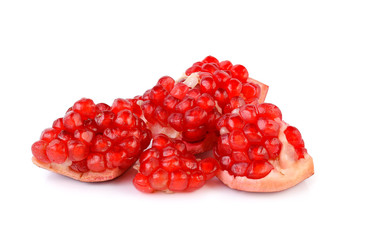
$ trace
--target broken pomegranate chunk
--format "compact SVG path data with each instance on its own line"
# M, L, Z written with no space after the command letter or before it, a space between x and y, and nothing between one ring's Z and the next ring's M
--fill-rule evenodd
M135 163L142 151L149 145L151 138L151 132L146 128L146 124L133 112L133 100L116 99L111 107L103 103L96 104L90 99L83 98L75 103L67 112L65 116L54 121L53 127L47 129L42 132L40 140L32 144L33 162L38 166L81 181L90 182L97 182L110 180L119 176Z
M185 75L177 81L168 76L161 77L156 86L149 90L147 90L141 99L140 104L149 129L152 131L153 136L162 133L168 135L169 137L184 140L190 153L200 153L208 150L212 148L216 142L217 134L215 126L217 121L222 114L230 112L234 109L247 104L256 104L264 101L268 88L266 85L252 79L248 78L248 73L245 67L241 65L233 65L228 61L219 62L215 57L208 56L201 62L194 63L193 66L186 70Z
M196 190L202 187L205 183L208 180L215 176L218 169L218 162L213 158L206 158L202 160L197 159L194 155L188 152L186 146L183 141L169 138L165 134L160 134L153 137L152 147L144 151L141 155L137 166L138 172L133 181L134 186L141 192L150 193L155 191L176 192L188 192Z
M260 192L271 192L284 190L295 185L309 177L313 174L313 161L305 149L304 142L298 129L289 125L282 121L282 115L280 109L275 105L268 103L263 103L258 105L249 104L221 117L217 124L220 134L214 153L220 164L220 169L217 175L220 180L227 185L232 188L245 191Z

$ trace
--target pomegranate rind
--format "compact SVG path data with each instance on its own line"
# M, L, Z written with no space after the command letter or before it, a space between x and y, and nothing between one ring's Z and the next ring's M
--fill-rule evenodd
M248 78L247 82L252 83L254 83L260 86L261 90L260 96L258 100L259 103L263 103L264 102L268 92L269 86L254 79L250 78Z
M294 186L308 178L314 174L314 166L312 157L306 153L304 154L304 158L296 159L296 155L294 147L289 144L284 133L285 129L289 126L284 122L277 119L275 120L281 124L279 138L282 143L282 149L279 156L279 160L268 160L275 167L266 177L259 179L250 179L245 176L244 177L234 176L225 170L218 170L217 176L224 184L233 189L250 192L276 192L285 190Z
M71 160L66 160L65 163L61 164L51 163L46 163L38 161L35 157L32 157L32 161L35 165L39 167L71 178L82 182L102 182L111 180L116 178L123 174L127 169L123 170L119 168L110 169L106 169L105 171L98 173L100 172L94 172L88 171L90 172L82 173L76 172L68 168L71 164Z

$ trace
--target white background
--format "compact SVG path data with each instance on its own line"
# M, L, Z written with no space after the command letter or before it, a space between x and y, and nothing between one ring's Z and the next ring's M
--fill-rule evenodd
M365 63L364 8L359 1L227 1L29 1L0 1L0 89L1 107L0 128L1 167L0 178L2 195L0 199L1 239L128 239L330 239L334 237L345 239L364 239L365 206L364 187L365 166L364 147L364 67ZM256 194L231 190L215 179L199 191L187 194L143 194L135 190L131 182L135 172L131 171L112 182L93 184L82 183L39 169L31 163L31 144L38 139L42 130L51 126L54 119L62 116L69 106L82 97L90 97L96 102L111 103L117 97L132 97L153 86L160 76L167 75L177 78L193 63L211 54L221 60L227 59L245 65L252 77L271 86L266 101L274 103L282 109L284 120L300 129L307 147L315 162L315 175L292 189L278 193Z

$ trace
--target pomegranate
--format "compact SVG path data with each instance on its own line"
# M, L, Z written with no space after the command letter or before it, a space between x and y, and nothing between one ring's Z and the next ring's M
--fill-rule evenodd
M186 146L183 141L175 139L171 139L162 133L153 137L152 147L144 151L141 155L139 161L139 165L134 166L138 171L133 181L134 186L140 191L146 193L151 193L155 191L176 192L190 192L201 188L205 183L208 180L215 176L218 169L218 163L216 159L212 158L206 158L202 160L196 159L194 155L188 152Z
M134 112L133 105L134 100L116 99L111 107L103 103L96 104L90 99L83 98L75 103L67 112L64 117L54 121L52 128L45 129L42 133L40 139L32 145L33 163L38 166L75 179L86 182L97 182L110 180L119 176L135 163L143 150L148 147L151 139L151 132L146 128L146 124Z
M255 104L263 102L267 93L268 87L261 83L248 77L248 73L245 67L241 65L234 65L228 61L219 62L216 58L209 56L202 61L193 64L193 66L186 70L184 76L177 81L168 76L161 77L157 84L151 89L146 91L143 97L139 97L141 107L143 112L143 116L146 120L148 128L152 131L153 136L162 133L168 135L169 137L183 140L191 153L200 153L211 149L217 141L216 122L223 113L227 113L238 107L248 104Z
M304 142L298 129L282 121L282 113L278 107L269 103L264 103L256 105L248 104L234 110L230 113L223 115L216 124L220 132L220 136L217 144L213 152L220 164L220 169L217 174L218 178L225 184L231 188L245 191L256 192L271 192L280 191L291 187L311 176L314 172L313 161L305 147Z

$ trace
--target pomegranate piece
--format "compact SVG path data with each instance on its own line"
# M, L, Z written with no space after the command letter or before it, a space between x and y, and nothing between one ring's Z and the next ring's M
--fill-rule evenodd
M134 186L140 191L146 193L151 193L155 191L176 192L187 192L194 191L202 187L206 181L214 177L218 170L218 162L214 158L196 159L195 156L188 152L186 146L183 141L175 139L171 139L167 136L163 134L159 134L153 138L152 147L144 151L141 155L139 161L139 165L134 166L138 171L138 172L133 181Z
M145 148L149 145L151 138L151 134L143 120L139 117L141 113L139 106L136 109L136 103L137 99L116 99L111 107L104 103L95 104L91 99L83 98L75 103L67 112L65 116L54 121L53 126L43 131L39 140L32 145L33 163L38 166L75 179L86 182L97 182L110 180L119 176L135 163Z
M169 137L179 139L184 141L189 151L194 154L204 152L211 149L215 144L217 139L216 122L222 114L231 112L234 109L247 104L255 104L263 102L267 94L268 86L261 83L248 77L247 69L241 65L234 65L228 61L224 61L220 62L212 56L208 56L200 62L195 63L187 70L182 78L175 82L173 78L166 76L159 79L157 85L151 89L146 91L140 101L136 101L141 105L141 107L145 121L154 136L161 133L168 135Z
M232 188L244 191L259 192L272 192L284 190L295 185L309 177L314 173L313 160L306 151L302 137L298 129L289 125L282 120L282 114L279 108L273 104L265 103L255 105L249 104L242 107L222 116L217 125L220 135L217 145L213 151L220 164L220 169L217 175L220 180L227 185Z

